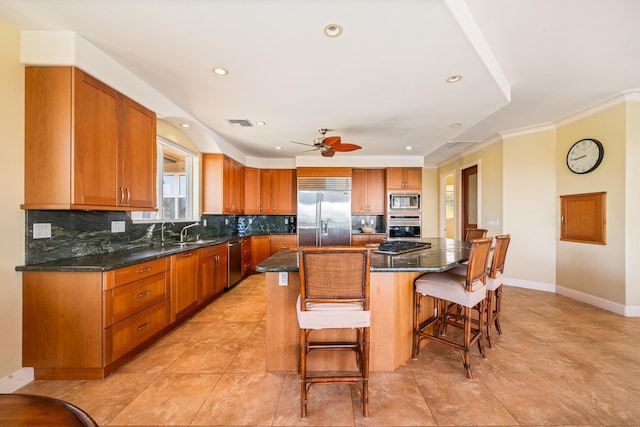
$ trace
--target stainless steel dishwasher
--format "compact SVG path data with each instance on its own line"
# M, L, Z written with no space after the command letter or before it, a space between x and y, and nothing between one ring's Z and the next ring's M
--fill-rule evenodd
M227 288L231 287L240 281L242 277L242 250L241 245L242 241L239 237L238 239L233 239L228 242L228 281Z

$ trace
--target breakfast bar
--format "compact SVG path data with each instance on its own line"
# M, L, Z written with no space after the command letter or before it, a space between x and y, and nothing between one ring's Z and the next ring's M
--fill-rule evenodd
M416 278L425 273L446 271L468 260L470 247L467 242L443 238L425 238L420 241L428 244L421 248L416 248L403 253L382 252L374 248L371 252L371 343L370 370L375 371L394 371L404 364L411 356L413 324L413 283ZM295 306L300 287L297 252L280 251L258 265L257 270L266 274L266 369L271 372L298 371L299 332ZM353 358L343 357L343 352L320 352L308 362L310 369L352 369L354 364ZM322 330L313 332L323 339L340 339L342 335L351 331ZM432 311L434 307L427 307L422 313L426 315Z

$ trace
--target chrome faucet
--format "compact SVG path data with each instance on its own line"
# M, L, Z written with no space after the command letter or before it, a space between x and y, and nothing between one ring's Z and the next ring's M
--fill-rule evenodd
M192 227L197 226L201 223L200 222L196 222L194 223L183 227L180 233L180 242L182 243L184 242L187 235L187 233L188 229Z

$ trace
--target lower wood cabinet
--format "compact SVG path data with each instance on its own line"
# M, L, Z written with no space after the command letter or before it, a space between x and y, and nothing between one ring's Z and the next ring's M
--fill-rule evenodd
M256 235L251 237L251 258L252 256L251 267L254 272L257 265L268 258L271 254L270 241L270 235Z
M243 237L241 246L242 254L242 265L241 270L243 279L253 272L252 265L252 237Z
M214 297L222 293L226 287L228 276L228 245L226 244L217 245L200 249L198 259L198 284L197 301L199 306L204 304Z
M382 243L386 236L385 234L352 234L352 246L365 246L368 244L377 244Z
M297 251L297 236L289 234L288 235L280 234L271 234L270 237L270 254L272 255L282 250L291 251Z
M197 249L180 253L170 257L171 269L171 321L174 322L186 318L196 310L198 301L197 296L197 282L198 260Z

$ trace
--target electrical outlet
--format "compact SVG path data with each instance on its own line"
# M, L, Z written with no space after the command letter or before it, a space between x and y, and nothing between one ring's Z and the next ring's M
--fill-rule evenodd
M288 286L288 273L286 272L279 272L279 277L278 286Z
M49 223L34 223L33 226L33 238L35 239L50 238L51 236L51 224Z
M248 218L250 219L248 221L249 225L251 225L253 221L252 218Z
M371 218L370 221L370 225L374 225L375 223L375 219Z
M207 225L207 219L204 219L203 222L203 226L206 227Z
M125 232L125 221L111 221L111 232L114 233L118 233Z
M361 219L361 225L365 225L365 219L363 219L365 218Z
M229 220L225 218L225 225L228 225L229 224Z
M284 224L287 225L288 225L289 221L288 222L288 217L285 217L284 220Z

